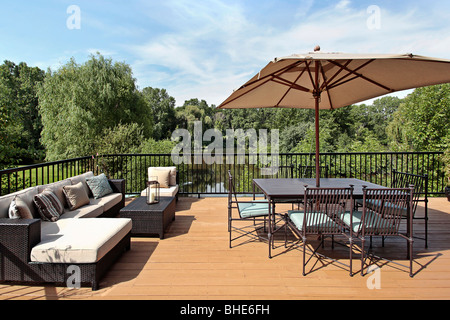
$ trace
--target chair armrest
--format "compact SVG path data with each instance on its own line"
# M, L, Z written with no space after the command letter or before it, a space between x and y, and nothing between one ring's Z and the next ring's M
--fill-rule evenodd
M0 254L2 258L13 263L18 260L22 262L30 262L30 255L32 248L38 244L41 240L41 219L0 219Z
M254 203L259 204L263 203L268 204L270 203L266 200L264 199L260 200L246 201L236 201L232 200L231 203L235 203L239 204L240 203L245 203L243 204L247 203L251 204Z
M125 179L110 179L109 181L110 185L115 193L122 193L124 196L125 194Z

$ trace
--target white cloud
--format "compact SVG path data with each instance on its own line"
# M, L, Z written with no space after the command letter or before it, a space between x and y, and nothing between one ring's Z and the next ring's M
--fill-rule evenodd
M450 28L436 20L433 16L427 16L412 7L408 10L396 11L381 6L381 24L379 29L371 30L367 27L368 14L366 8L356 8L351 1L343 0L333 6L312 10L314 2L306 0L299 2L299 9L292 13L291 20L281 25L265 24L248 13L242 4L217 1L201 2L173 1L165 2L166 24L171 26L167 31L129 48L136 59L131 63L142 86L150 85L165 87L177 100L177 105L181 105L186 99L195 98L205 99L211 104L219 104L235 89L245 82L275 57L304 52L312 51L315 45L320 45L323 51L334 51L364 53L401 53L412 52L417 54L447 57L450 46ZM309 14L299 14L301 8L306 8Z
M339 10L347 9L351 2L348 0L341 0L336 6L335 8Z

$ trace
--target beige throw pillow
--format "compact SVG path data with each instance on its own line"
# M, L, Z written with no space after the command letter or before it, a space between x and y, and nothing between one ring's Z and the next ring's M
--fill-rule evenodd
M149 170L149 177L157 177L157 181L160 183L160 187L163 188L169 188L170 182L170 169L160 168L156 168Z
M176 179L177 172L176 167L149 167L148 170L148 176L151 177L154 170L170 170L169 177L169 187L178 185L177 184L177 177Z
M77 183L77 184L69 186L64 186L63 189L69 208L71 211L81 207L90 203L89 197L87 193L86 189L82 182Z
M9 217L12 219L32 219L34 218L31 211L25 202L20 196L16 196L12 201L9 208Z

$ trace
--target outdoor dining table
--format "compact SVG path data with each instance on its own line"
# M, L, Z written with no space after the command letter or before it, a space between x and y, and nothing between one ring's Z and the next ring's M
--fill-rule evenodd
M255 194L255 187L258 187L264 194L269 204L268 230L269 250L269 258L271 258L271 245L274 232L272 219L274 218L275 206L277 202L287 203L291 202L296 203L302 200L304 196L305 186L315 188L316 178L285 178L267 179L261 178L259 179L253 179L253 194ZM363 199L363 187L372 188L385 188L385 187L377 184L354 178L320 178L320 184L321 188L344 188L353 186L353 199Z

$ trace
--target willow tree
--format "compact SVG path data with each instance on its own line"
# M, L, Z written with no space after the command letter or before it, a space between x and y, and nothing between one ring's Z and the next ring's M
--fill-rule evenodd
M44 81L38 92L39 101L43 127L41 140L46 149L46 158L50 161L97 154L99 142L106 131L112 129L120 124L136 123L142 126L144 137L150 137L152 133L152 115L136 85L136 81L133 77L131 67L124 63L112 61L99 54L91 56L88 61L80 65L73 59L56 71L47 73Z

